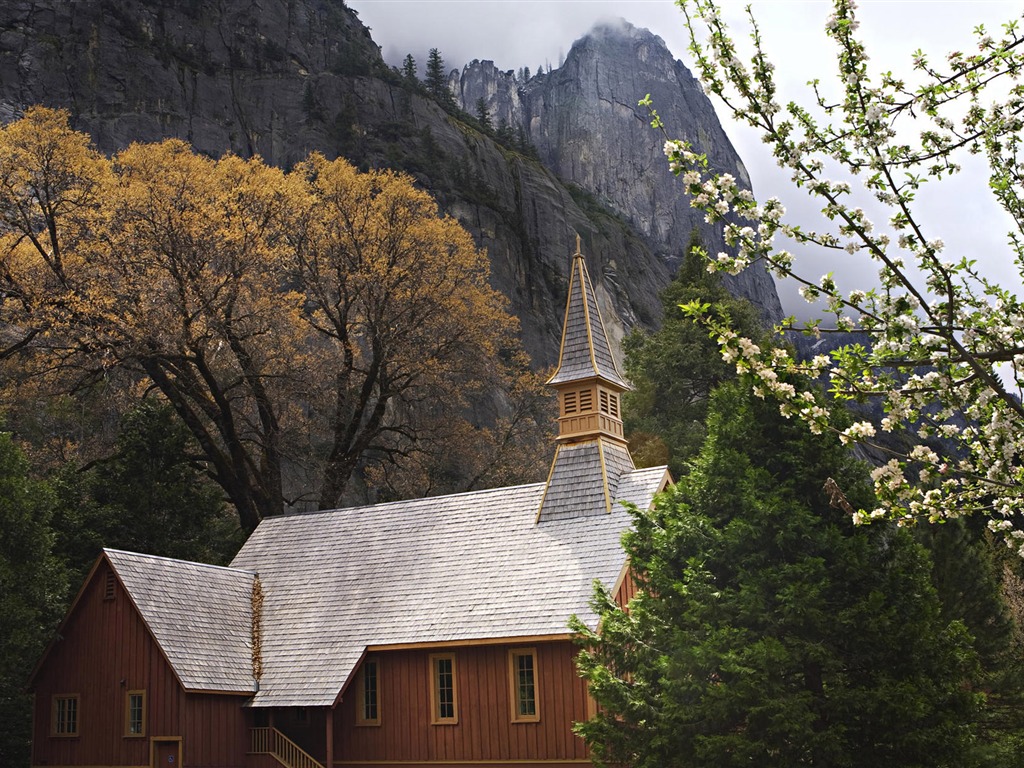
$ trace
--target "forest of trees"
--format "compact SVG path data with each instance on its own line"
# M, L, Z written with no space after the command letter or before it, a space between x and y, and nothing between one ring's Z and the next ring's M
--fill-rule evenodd
M658 768L763 765L1013 767L1024 749L1023 555L1024 309L1013 294L977 275L970 260L941 260L942 240L926 238L912 208L922 178L904 173L927 164L937 178L955 171L954 151L984 152L992 168L990 186L1022 232L1019 88L1000 91L990 109L965 109L959 128L939 113L950 104L975 103L989 82L1016 76L1023 64L1016 24L999 41L979 30L979 54L951 56L942 68L915 60L930 84L912 92L888 72L872 87L852 2L837 0L827 33L840 46L840 99L815 105L836 127L794 104L780 120L773 75L755 34L753 69L743 67L713 1L685 0L695 56L706 86L759 129L800 187L825 200L829 226L815 232L785 225L780 201L758 202L680 140L665 145L673 169L712 221L723 221L733 253L708 256L695 241L663 299L665 320L659 332L629 337L625 365L635 390L623 400L628 434L640 465L670 464L678 481L647 510L636 509L624 543L639 593L626 607L615 605L606 585L594 588L600 627L571 623L580 644L579 667L599 708L578 730L600 764ZM59 112L36 107L0 130L0 559L0 765L27 763L29 710L24 681L102 545L224 563L261 518L282 512L536 480L543 475L552 419L551 400L522 352L504 299L489 287L486 255L407 176L313 155L287 172L237 157L205 158L180 141L134 145L108 159ZM754 309L726 293L715 272L739 270L762 258L780 275L801 280L808 299L827 299L839 332L859 324L875 343L805 360L758 325ZM841 292L830 275L811 281L794 274L791 255L771 245L776 232L832 252L867 253L879 264L881 288ZM820 176L826 164L868 174L870 190L893 211L894 238L875 229L842 186ZM431 49L422 83L411 55L395 77L454 111L440 51ZM894 120L922 116L933 122L917 148L896 140ZM466 119L499 138L515 136L481 101ZM872 468L852 458L857 440L893 459ZM883 400L884 418L846 412L844 401ZM1014 233L1010 260L1023 264L1024 241Z
M70 424L80 408L88 419L116 419L134 402L159 394L190 432L197 457L237 513L242 528L250 532L262 517L279 513L288 505L332 509L369 476L382 498L438 491L438 476L448 474L449 491L474 487L511 462L545 427L538 427L532 408L543 398L536 375L530 372L504 299L489 286L487 258L453 219L439 216L435 202L402 175L385 171L357 172L348 162L312 156L286 174L257 160L201 158L179 141L133 146L108 160L91 148L87 137L68 128L65 114L37 108L0 131L0 221L4 228L0 275L6 420L20 434L38 433L39 460L58 461L73 453L87 463L103 456L102 423ZM475 427L465 417L471 408L496 414ZM461 446L455 463L449 446Z
M460 120L475 127L507 149L538 159L539 155L522 125L511 126L504 115L496 121L486 100L481 96L472 106L472 114L460 109L448 83L448 74L442 54L437 48L430 48L423 80L418 78L418 65L412 54L407 54L400 67L394 68L393 72L403 87L415 90L428 96L447 112L458 116ZM530 79L530 71L528 67L519 69L516 77L520 88Z
M385 171L358 172L348 162L314 155L285 173L254 159L200 157L181 141L133 145L109 159L98 153L62 112L35 108L0 130L0 425L2 442L0 518L5 533L0 579L6 617L23 616L15 626L3 621L0 708L11 717L0 750L0 764L24 763L28 709L21 686L72 593L103 546L224 563L261 518L289 509L315 509L534 480L543 472L552 426L543 379L531 370L505 299L488 284L488 261L466 232L402 174Z
M662 328L654 334L636 333L626 341L626 367L634 388L622 401L627 430L638 464L671 464L678 482L648 510L633 509L634 529L624 538L632 575L641 590L624 610L600 585L593 604L601 619L598 632L574 622L583 649L577 662L600 712L578 728L602 766L627 765L637 768L689 768L757 765L1015 767L1024 741L1024 640L1019 599L1021 565L978 519L910 530L887 522L858 527L850 522L853 509L873 504L870 467L856 460L831 430L817 436L781 414L773 397L757 397L724 361L702 322L680 311L681 302L695 302L763 344L769 344L752 306L726 293L717 275L706 272L698 242L662 297L666 312ZM834 414L839 432L853 420L840 409Z

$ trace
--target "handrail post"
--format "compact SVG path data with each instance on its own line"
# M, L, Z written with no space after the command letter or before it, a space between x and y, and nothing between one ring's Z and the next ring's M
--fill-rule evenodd
M275 758L278 762L287 768L323 768L325 767L279 730L273 727L253 727L251 731L251 752L257 754L268 754Z

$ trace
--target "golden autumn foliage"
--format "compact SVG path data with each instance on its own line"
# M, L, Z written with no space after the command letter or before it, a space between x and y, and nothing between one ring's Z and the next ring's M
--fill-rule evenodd
M371 480L384 495L459 489L500 477L500 466L530 474L521 457L539 458L537 406L546 401L518 346L515 320L507 312L504 298L489 286L487 259L453 218L439 216L435 202L403 175L381 170L361 174L347 162L314 155L288 173L230 155L217 160L198 156L182 141L134 145L108 160L91 149L87 136L70 130L64 113L35 108L0 132L0 352L11 381L45 383L51 393L74 393L101 379L134 383L133 396L152 389L164 396L194 435L209 473L225 491L246 529L298 499L325 509L343 502L354 477Z

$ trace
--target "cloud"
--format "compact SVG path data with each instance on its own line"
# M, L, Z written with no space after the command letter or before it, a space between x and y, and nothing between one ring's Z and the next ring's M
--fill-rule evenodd
M472 59L490 59L502 70L558 66L574 41L599 22L622 18L661 36L675 56L685 59L688 41L680 10L666 0L347 0L371 30L387 62L398 65L407 53L412 53L422 68L428 49L438 47L450 68L459 68ZM921 47L937 61L948 51L973 46L972 29L980 23L997 32L1002 22L1020 16L1019 3L916 0L867 0L861 3L862 34L866 37L872 71L909 72L912 52ZM922 216L932 236L945 240L947 258L978 257L987 273L1004 284L1016 287L1020 281L1007 254L1006 235L1011 221L988 192L985 168L968 162L961 178L928 187L920 196ZM776 2L753 3L768 53L778 67L781 103L793 99L806 104L814 95L806 82L814 77L826 80L836 71L836 54L822 31L831 6L824 2ZM820 205L794 189L754 131L736 124L716 105L725 129L749 171L757 196L779 195L800 224L821 225ZM843 288L865 287L877 268L860 256L806 251L801 258L811 279L832 271ZM737 26L737 41L746 41L744 2L723 2L724 18ZM808 306L786 287L780 290L786 310L806 315ZM885 224L886 212L875 207L875 225ZM863 207L872 215L872 199L862 191Z

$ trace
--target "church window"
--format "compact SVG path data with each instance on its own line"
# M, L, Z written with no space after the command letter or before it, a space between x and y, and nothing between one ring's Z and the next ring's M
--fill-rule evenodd
M431 655L430 659L432 678L432 724L456 724L458 720L457 714L456 673L455 658L453 654Z
M79 696L75 694L61 694L54 697L53 712L53 719L51 733L55 736L77 736L79 732Z
M372 658L363 662L361 674L358 681L357 705L358 709L357 725L380 725L378 662Z
M534 722L539 720L536 681L536 655L534 649L517 649L509 651L512 716L513 722Z

